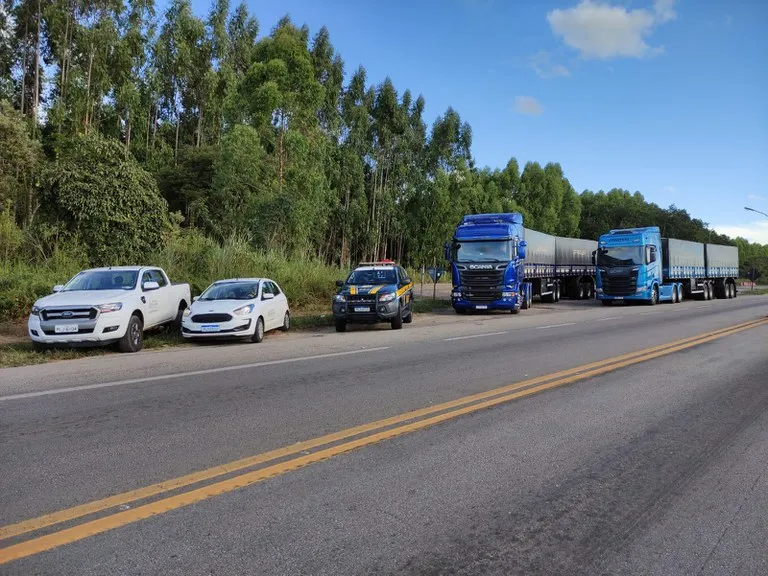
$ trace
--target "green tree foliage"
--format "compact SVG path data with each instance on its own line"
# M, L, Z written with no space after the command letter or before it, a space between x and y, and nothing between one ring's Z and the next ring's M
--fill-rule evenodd
M171 228L167 204L159 194L155 179L131 157L127 157L120 142L93 135L73 137L57 161L49 165L44 177L41 198L46 221L59 224L86 247L90 262L95 265L112 265L120 263L139 262L162 246Z
M717 235L706 224L675 205L665 209L646 201L640 193L619 189L577 194L558 163L527 162L522 168L514 157L502 168L478 168L472 156L472 128L455 109L449 107L428 126L425 119L426 100L388 79L369 79L363 66L348 71L325 26L314 34L285 17L259 37L259 23L243 1L213 0L203 14L194 13L191 0L169 0L160 12L154 0L0 0L0 97L9 101L0 105L0 204L7 238L21 238L8 226L34 226L38 233L37 255L52 251L58 238L79 238L94 263L114 263L147 257L147 250L162 243L172 213L179 212L184 230L173 242L206 235L210 242L246 242L259 252L347 266L358 260L391 257L410 265L429 265L442 261L442 246L461 216L466 213L521 211L527 226L552 234L595 238L610 228L657 225L667 237L738 244L743 263L768 269L768 248Z

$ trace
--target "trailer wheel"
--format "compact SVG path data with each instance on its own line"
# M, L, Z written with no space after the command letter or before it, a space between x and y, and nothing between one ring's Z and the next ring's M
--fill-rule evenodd
M585 299L585 287L583 283L579 283L578 292L578 299L581 300Z

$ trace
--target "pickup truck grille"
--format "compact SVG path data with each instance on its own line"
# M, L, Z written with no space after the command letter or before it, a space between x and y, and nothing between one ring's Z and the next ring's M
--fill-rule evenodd
M228 322L232 320L232 316L230 314L222 313L208 313L206 314L199 314L191 316L191 321L195 323L219 323Z
M501 298L503 284L504 270L470 270L468 269L459 271L461 285L465 295L469 301L484 302L489 302L497 300Z
M637 271L627 271L620 274L609 274L606 270L601 270L601 282L604 293L608 295L625 296L635 294L637 286Z
M83 320L88 319L92 320L96 318L98 312L96 308L88 307L78 307L76 308L59 308L43 309L41 312L42 319L46 321L55 321L59 320L63 321L78 320Z
M357 303L376 304L376 297L369 294L359 295L361 294L351 295L351 294L347 296L347 301Z

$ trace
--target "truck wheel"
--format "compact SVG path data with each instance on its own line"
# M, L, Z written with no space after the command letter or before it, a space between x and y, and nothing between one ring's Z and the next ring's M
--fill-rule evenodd
M525 310L530 308L530 303L528 295L531 292L528 292L524 298L520 305L520 308Z
M654 286L652 290L651 298L649 302L650 305L653 306L657 304L659 299L659 291L658 286Z
M398 330L402 328L403 324L402 310L401 306L398 306L398 311L395 317L391 321L391 328L394 330Z
M581 300L585 299L585 288L584 284L579 283L578 295L578 299Z
M180 306L177 312L175 319L171 322L169 326L172 330L177 331L181 330L182 321L183 315L185 308Z
M556 302L559 302L561 298L561 290L559 282L555 283L553 296L554 300L552 301Z
M251 337L251 341L255 343L260 343L264 340L265 330L264 321L262 317L259 317L257 320L256 325L253 336Z
M347 324L345 320L341 319L336 319L335 322L335 331L341 333L346 332L347 328Z
M140 351L143 346L143 321L135 314L130 317L125 335L118 341L118 348L121 353L134 353Z
M454 308L456 314L462 315L466 314L467 310L463 308Z

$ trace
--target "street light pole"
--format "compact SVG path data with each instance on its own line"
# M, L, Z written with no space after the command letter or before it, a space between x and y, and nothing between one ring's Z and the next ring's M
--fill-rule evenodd
M768 214L765 213L760 211L753 208L747 207L745 205L744 209L750 211L755 212L762 215L766 217L768 217Z

